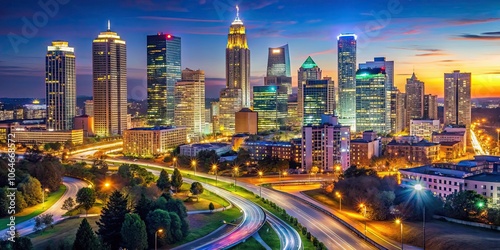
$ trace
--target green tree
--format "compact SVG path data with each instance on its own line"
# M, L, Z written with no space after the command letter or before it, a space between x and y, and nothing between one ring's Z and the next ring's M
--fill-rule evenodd
M76 234L75 239L73 245L73 250L98 250L100 249L100 245L98 240L87 220L84 218L80 224L80 225Z
M15 242L13 244L13 250L32 250L33 248L33 246L30 238L28 237L20 237L16 236L14 239Z
M68 197L64 202L62 206L62 209L65 210L71 210L75 205L75 203L72 197Z
M61 163L58 158L50 155L46 155L40 162L32 163L30 168L28 170L30 175L39 180L42 187L47 188L52 192L58 190L62 181L62 178L64 170Z
M459 219L467 220L471 220L478 219L481 212L485 211L487 208L487 198L471 190L465 190L448 195L445 203L444 208L445 214L451 217Z
M190 189L190 192L197 197L197 201L199 201L199 195L203 193L204 192L204 188L201 183L197 182L193 182Z
M160 172L160 175L156 183L156 185L160 190L165 191L169 191L171 187L171 185L168 174L164 169Z
M183 179L181 174L179 170L176 168L175 168L173 173L171 177L171 183L172 187L174 187L176 192L178 192L183 183Z
M122 246L126 248L132 250L140 250L147 249L148 245L147 240L146 226L143 220L136 214L125 214L125 220L121 228Z
M24 208L28 207L28 206L25 200L23 195L20 191L16 191L16 205L15 203L16 209L16 213L17 213L21 212Z
M152 210L153 206L153 202L149 199L148 199L142 192L141 197L134 208L134 213L137 213L140 217L142 220L146 220L147 214Z
M173 212L178 215L181 221L181 231L184 237L186 237L189 233L189 224L187 218L187 210L183 202L179 199L169 199L166 204L166 210L170 212Z
M94 190L94 189L87 187L83 187L85 188L81 188L77 193L76 198L76 202L82 206L86 211L86 215L88 211L91 207L92 207L96 200L96 194Z
M121 227L125 219L125 215L129 213L130 211L127 206L128 200L128 196L123 196L119 191L115 190L111 195L106 205L102 210L100 219L97 223L99 228L97 232L101 239L103 243L111 248L111 250L115 250L119 248L122 241L121 236Z
M158 234L158 245L162 246L166 244L171 244L179 241L183 238L181 220L177 214L173 212L169 212L160 209L156 209L148 214L147 221L147 228L148 234L150 238L154 238L155 232L162 228L164 233Z
M42 190L40 182L36 179L30 176L27 179L18 185L19 190L23 193L24 198L28 206L33 206L37 204L42 203Z
M209 205L209 209L212 213L214 211L215 207L213 203L211 201Z

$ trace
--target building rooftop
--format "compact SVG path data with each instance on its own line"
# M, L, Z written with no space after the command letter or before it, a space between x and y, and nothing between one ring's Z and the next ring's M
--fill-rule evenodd
M197 143L193 144L183 145L180 147L190 146L188 147L203 148L207 148L205 149L214 148L218 148L223 147L230 146L230 144L224 143Z
M457 170L448 169L440 168L435 168L431 166L425 165L427 166L415 167L416 168L401 169L398 171L403 172L408 172L424 174L439 176L442 176L454 178L464 178L472 174L463 171Z
M144 127L132 128L128 130L139 131L155 131L164 130L175 129L182 128L184 127L167 126L157 126L153 127Z
M317 65L310 56L309 56L302 65L301 67L305 69L309 69L312 68L317 67Z
M426 140L422 140L416 143L400 142L395 141L397 140L393 140L386 145L388 145L401 146L399 145L417 146L436 146L440 144L438 143L436 143L430 142Z
M253 111L248 108L243 108L239 111L237 112L255 112Z
M260 146L291 146L291 142L285 141L247 141L246 140L245 145Z
M432 133L433 137L435 135L451 135L462 136L466 133L464 132L458 132L460 131L452 132L443 131L441 132L434 132Z
M439 144L442 146L452 146L456 145L460 143L459 141L454 141L450 142L440 142Z
M481 173L483 174L473 175L475 176L466 177L467 180L481 181L488 182L500 182L500 175L496 174Z

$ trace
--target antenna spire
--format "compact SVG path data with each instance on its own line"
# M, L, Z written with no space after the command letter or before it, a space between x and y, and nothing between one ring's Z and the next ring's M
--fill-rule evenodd
M239 18L239 7L240 6L236 5L237 14L237 18Z
M107 30L110 31L110 20L108 20L107 26Z

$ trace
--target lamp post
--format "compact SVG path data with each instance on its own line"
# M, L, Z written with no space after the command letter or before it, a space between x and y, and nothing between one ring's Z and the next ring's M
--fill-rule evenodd
M192 160L191 163L194 169L194 176L196 176L196 160Z
M214 164L213 163L212 168L214 171L215 176L216 180L216 187L218 183L217 176L217 166L218 165Z
M401 250L403 250L404 245L403 244L403 223L401 219L396 219L396 224L400 224L401 238Z
M425 239L425 206L422 201L423 209L423 249L425 250L425 242L426 244ZM415 190L420 193L421 192L423 192L424 187L420 184L416 184L414 187Z
M175 157L173 158L174 168L178 167L177 166L177 158Z
M260 180L262 178L263 174L262 170L261 172L260 170L258 173ZM262 197L262 182L260 186L259 184L260 190L260 197Z
M337 192L336 191L336 195L339 199L340 203L339 202L340 206L340 211L342 211L342 205L341 207L342 203L342 197L341 193Z
M162 233L163 231L163 229L158 229L155 233L155 250L157 250L158 239L157 241L157 239L158 233Z
M46 208L45 207L45 192L46 192L50 191L46 188L42 190L42 196L43 208L42 209Z
M364 205L363 203L359 205L361 206L359 207L364 208L364 213L365 221L364 219L365 229L365 238L366 240L367 230L367 224L366 219L367 221L366 214L366 208L367 208L365 204Z
M237 178L238 167L234 167L234 189L236 193L236 181L237 183L236 176Z

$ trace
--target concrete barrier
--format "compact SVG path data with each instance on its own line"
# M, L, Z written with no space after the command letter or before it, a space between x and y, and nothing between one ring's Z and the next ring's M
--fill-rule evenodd
M500 226L486 224L482 223L467 221L460 220L447 217L444 216L434 215L433 218L438 219L443 219L449 222L451 222L464 225L483 228L499 231L500 231Z

